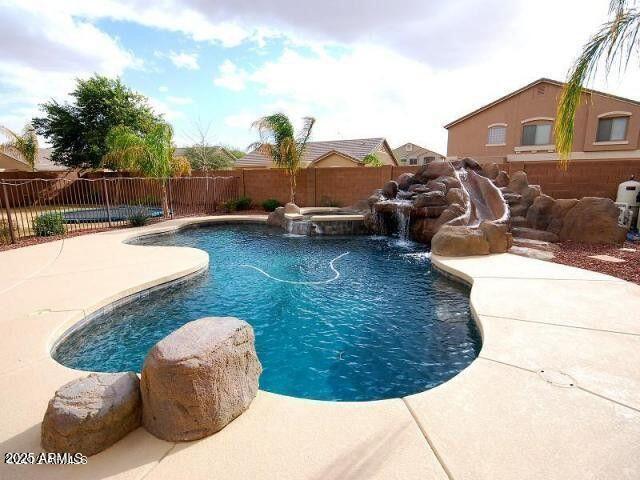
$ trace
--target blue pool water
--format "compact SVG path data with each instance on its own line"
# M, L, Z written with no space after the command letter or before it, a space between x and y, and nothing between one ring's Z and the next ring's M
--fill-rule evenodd
M255 330L257 351L264 368L259 384L263 390L300 397L327 400L370 400L403 396L431 388L451 378L468 365L478 355L481 341L469 309L468 289L433 271L424 245L403 243L388 237L288 237L279 229L255 225L226 225L189 230L144 241L145 245L171 245L197 247L210 253L210 266L207 273L188 282L155 292L93 321L67 338L53 354L60 363L78 369L109 372L128 370L140 371L147 352L159 340L185 323L206 316L236 316L249 322ZM286 283L278 280L297 282L318 282L314 284Z

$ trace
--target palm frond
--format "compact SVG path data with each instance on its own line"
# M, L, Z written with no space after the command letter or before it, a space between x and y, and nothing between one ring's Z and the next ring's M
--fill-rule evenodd
M557 112L557 119L554 127L555 141L561 168L566 169L573 149L575 112L580 104L584 88L588 82L592 80L597 71L600 62L604 60L605 73L608 75L615 62L619 60L620 70L625 69L634 53L638 53L638 35L640 31L640 11L629 6L631 2L627 0L611 0L609 10L614 18L602 25L600 29L585 45L581 53L569 71L568 78L560 97Z

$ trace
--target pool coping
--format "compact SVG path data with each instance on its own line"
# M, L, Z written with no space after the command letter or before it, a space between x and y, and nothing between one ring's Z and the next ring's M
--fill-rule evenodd
M229 473L228 478L284 478L288 469L299 478L317 478L325 466L298 455L303 437L311 449L358 472L362 462L352 465L342 455L373 431L379 434L402 424L397 443L403 448L390 449L387 460L365 478L586 478L606 473L617 478L631 478L640 472L637 440L640 430L640 375L627 367L640 359L640 320L632 312L640 312L640 287L606 275L506 254L482 257L448 258L432 256L433 267L471 286L471 308L484 340L480 356L456 377L433 389L403 398L366 402L320 402L260 392L249 410L221 432L203 441L177 445L159 442L141 429L89 461L90 470L72 470L55 467L11 469L11 475L44 478L93 476L136 454L131 442L152 453L147 461L116 471L113 478L171 478L188 470L196 478L205 478L217 467L209 462L213 448ZM204 270L209 260L205 252L183 247L143 247L129 243L143 236L165 234L204 224L248 222L265 224L267 216L227 216L178 219L135 229L109 231L56 242L0 252L0 295L9 315L0 320L0 332L8 345L1 359L0 381L8 395L0 403L0 439L6 447L37 448L38 424L53 390L64 382L84 374L59 365L48 356L54 341L84 318L123 300ZM232 446L261 432L273 411L281 411L284 432L273 433L277 441L262 443L260 460L246 458ZM560 346L547 352L558 336L612 350L613 354L578 352ZM87 291L86 306L66 309L72 288ZM551 299L533 299L526 310L527 298L507 298L528 289L547 292ZM116 279L106 251L115 252L129 275ZM576 417L576 423L560 431L549 426L543 419ZM86 263L78 260L89 251L102 263L99 271L85 271ZM587 306L553 301L554 293L577 296ZM562 375L577 379L578 388L557 388ZM22 289L51 288L32 302ZM322 422L313 435L298 428L299 424L312 425L320 418ZM501 306L486 302L487 292L499 292ZM107 280L98 293L88 282L102 276ZM24 377L41 379L31 388L18 382ZM613 314L624 311L632 313L628 322ZM588 317L580 323L568 314L576 315L576 310ZM611 437L605 439L606 455L601 453L603 433ZM598 433L598 445L584 439ZM287 410L297 412L296 420L288 420ZM24 331L23 341L7 341ZM565 436L579 434L573 446ZM375 459L361 453L369 466ZM613 295L619 300L614 306L608 299ZM35 316L31 302L41 307ZM558 374L549 381L549 370ZM505 409L496 415L496 404ZM521 389L528 395L515 396ZM510 423L514 430L501 428Z

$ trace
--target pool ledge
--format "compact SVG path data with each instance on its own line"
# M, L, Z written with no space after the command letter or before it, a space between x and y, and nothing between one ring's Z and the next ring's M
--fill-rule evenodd
M507 254L479 257L431 259L435 267L472 285L471 306L483 334L483 347L478 359L450 381L431 390L400 399L358 403L338 403L303 400L260 392L248 411L219 433L198 442L175 444L164 442L139 429L83 466L0 466L0 478L102 478L135 479L208 478L223 470L226 479L267 478L537 479L640 478L640 315L640 287L602 274ZM4 451L39 452L39 427L48 399L59 386L81 373L58 364L48 355L53 341L83 317L124 298L198 272L208 264L208 254L195 248L142 246L128 244L136 237L166 233L200 224L234 222L266 222L266 216L224 216L174 220L137 229L115 230L0 253L0 387L0 439Z

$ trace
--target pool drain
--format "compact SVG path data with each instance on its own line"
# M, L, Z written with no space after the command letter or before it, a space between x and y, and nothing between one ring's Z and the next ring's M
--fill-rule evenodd
M542 369L537 372L540 377L546 382L558 387L567 388L575 387L578 383L571 376L562 372L556 370Z

